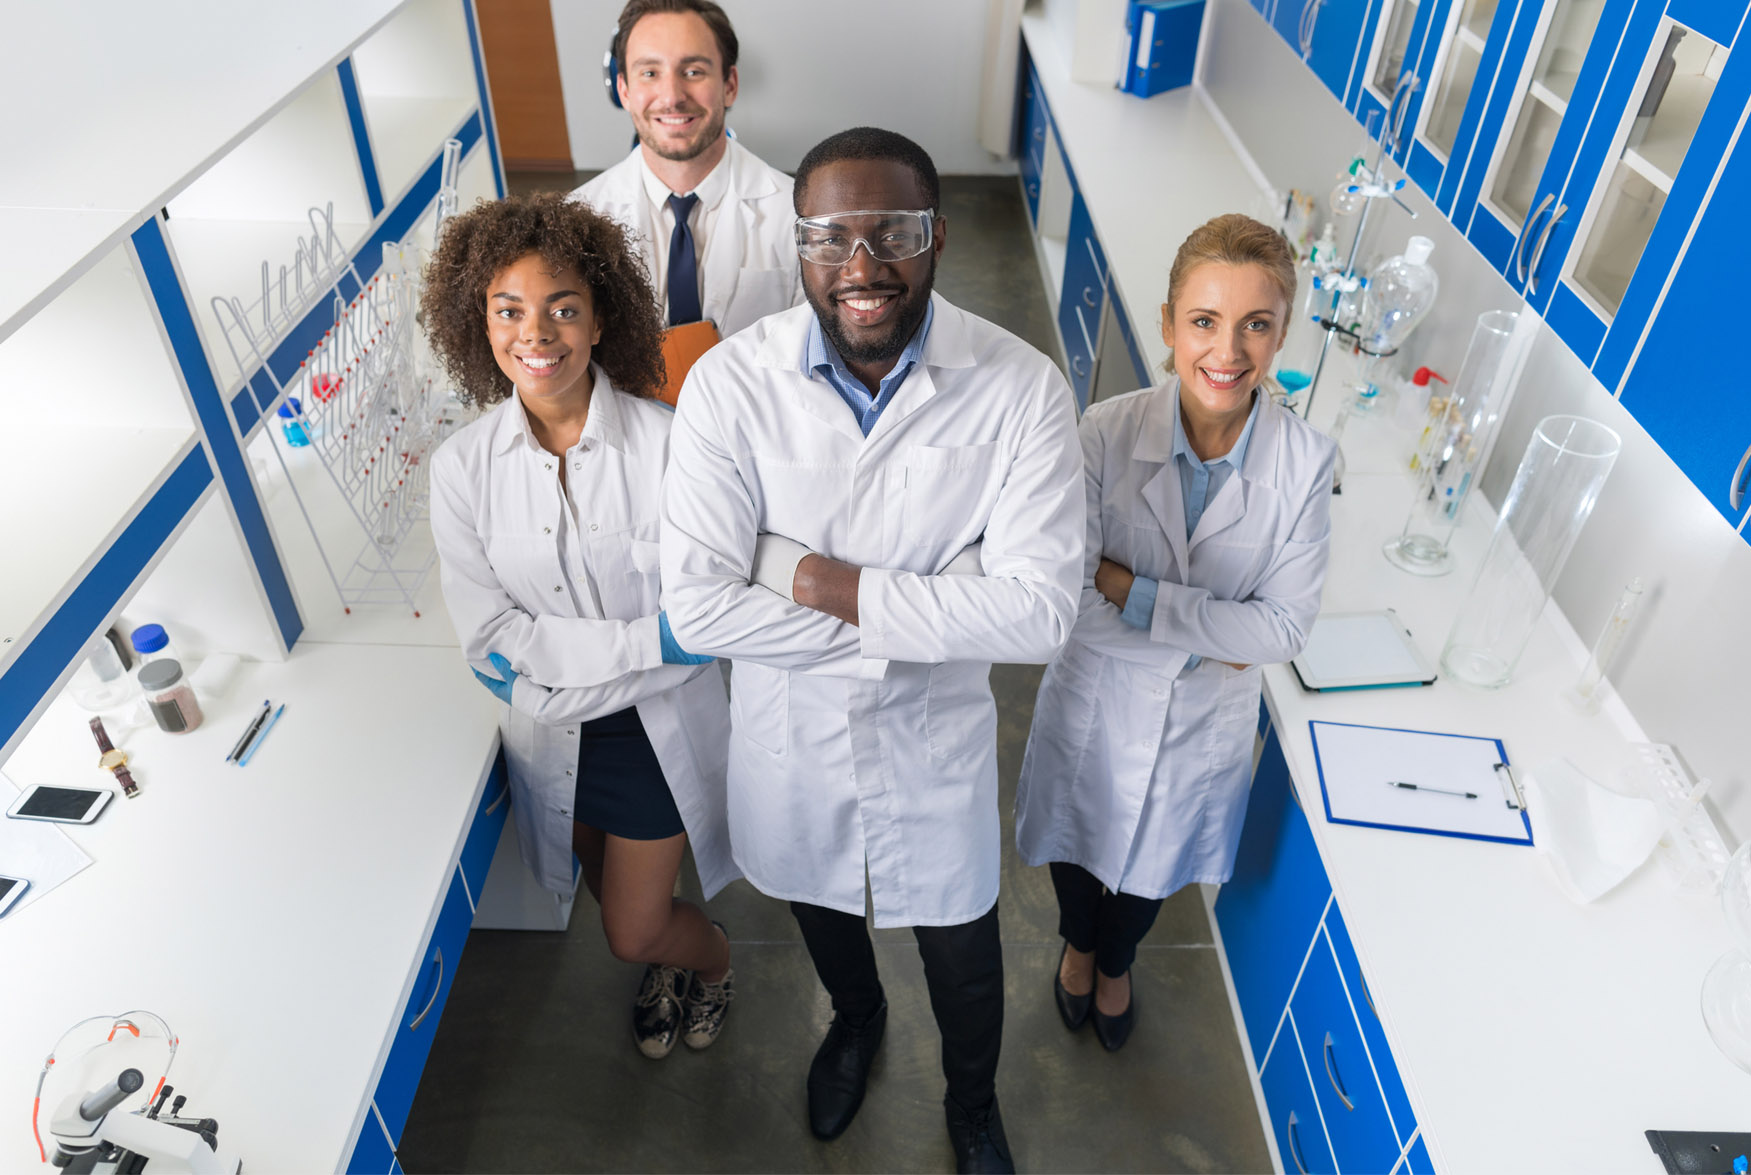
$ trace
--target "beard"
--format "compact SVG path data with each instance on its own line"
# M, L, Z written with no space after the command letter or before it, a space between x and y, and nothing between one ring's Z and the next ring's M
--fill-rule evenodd
M685 162L698 157L725 135L726 110L720 109L715 116L707 120L697 136L690 142L678 146L662 144L655 133L648 135L640 133L641 144L663 159L679 162ZM642 120L644 126L651 126L653 119ZM691 111L664 113L693 113Z
M805 284L805 294L821 325L823 332L844 360L854 363L873 364L897 358L909 342L927 313L938 260L933 254L927 276L921 287L907 289L897 296L898 305L893 319L885 331L874 335L865 333L855 340L848 335L837 314L833 296L819 297Z

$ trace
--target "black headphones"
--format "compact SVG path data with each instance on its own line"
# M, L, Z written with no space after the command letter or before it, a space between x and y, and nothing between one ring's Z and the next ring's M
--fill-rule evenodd
M622 106L617 89L619 69L614 53L614 43L618 36L618 25L610 33L610 44L603 57L603 79L608 99L613 107L618 108Z

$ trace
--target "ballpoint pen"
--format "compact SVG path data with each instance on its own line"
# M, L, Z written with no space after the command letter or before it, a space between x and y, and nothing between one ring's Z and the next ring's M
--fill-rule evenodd
M271 700L264 700L260 710L226 758L226 762L235 761L248 745L270 713L271 707Z
M283 702L274 712L253 743L238 761L240 766L247 766L253 756L264 741L285 710L286 706Z
M1474 800L1479 797L1476 793L1458 791L1438 788L1401 781L1388 781L1388 786L1408 790L1436 793Z

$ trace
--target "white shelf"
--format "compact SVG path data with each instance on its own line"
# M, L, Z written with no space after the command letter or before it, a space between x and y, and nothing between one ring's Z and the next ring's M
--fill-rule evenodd
M1630 165L1664 191L1668 192L1704 114L1715 87L1715 80L1702 76L1678 74L1673 76L1658 109L1639 137L1625 153L1626 162L1632 153L1643 166Z
M371 139L383 198L392 205L479 102L470 42L461 5L453 0L412 0L354 50L352 58Z
M76 278L80 267L100 245L114 245L133 215L125 210L97 209L14 208L0 207L0 254L6 261L0 268L0 342Z

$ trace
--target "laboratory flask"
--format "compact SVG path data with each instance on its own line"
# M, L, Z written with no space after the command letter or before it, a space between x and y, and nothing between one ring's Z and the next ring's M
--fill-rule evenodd
M1459 374L1448 396L1431 398L1431 412L1414 465L1418 475L1411 508L1400 534L1382 547L1387 559L1402 570L1425 576L1444 575L1451 570L1449 540L1463 518L1464 505L1498 421L1506 391L1503 374L1509 369L1518 314L1510 311L1488 311L1479 316Z
M1411 236L1403 252L1386 260L1371 273L1363 293L1361 325L1358 334L1358 347L1362 360L1355 409L1369 414L1386 408L1389 397L1382 395L1381 360L1396 353L1432 308L1439 290L1439 276L1427 263L1434 244L1427 237Z
M1473 586L1449 633L1441 658L1442 668L1453 678L1484 688L1497 688L1509 682L1556 580L1595 503L1622 445L1619 436L1608 427L1583 417L1561 415L1544 418L1535 429L1501 509L1492 540Z
M1751 1073L1751 841L1740 847L1728 864L1721 885L1722 908L1734 945L1709 971L1702 987L1702 1009L1705 1023L1715 1044L1740 1068Z

